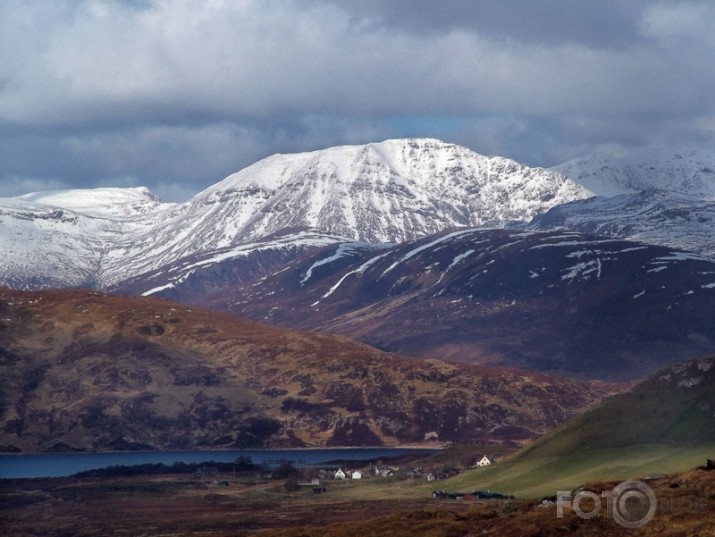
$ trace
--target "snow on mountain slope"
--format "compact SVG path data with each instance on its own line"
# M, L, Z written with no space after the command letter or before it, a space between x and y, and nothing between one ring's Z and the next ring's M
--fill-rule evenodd
M2 265L0 283L24 287L90 285L105 289L144 274L158 274L163 270L179 279L187 275L175 267L188 266L193 258L211 259L212 253L259 242L263 237L288 229L317 229L331 236L369 242L401 242L455 227L476 226L495 221L524 220L559 204L588 197L590 193L557 172L529 168L504 158L483 156L463 147L431 139L407 139L357 146L336 147L314 152L289 155L274 155L224 179L183 204L163 204L145 188L73 190L30 194L3 201L2 245L11 253ZM53 259L52 267L47 266L46 259Z
M206 252L253 243L267 235L291 228L314 228L330 234L368 242L398 242L427 235L453 227L473 226L500 220L525 220L558 204L589 196L586 191L561 175L540 169L532 169L503 158L481 156L466 148L430 139L388 141L360 146L344 146L306 153L268 157L210 187L187 202L165 211L155 226L138 236L127 237L104 256L100 279L108 286Z
M499 224L508 221L527 221L553 208L552 219L536 219L545 226L573 228L687 248L710 255L712 208L698 200L715 200L715 155L705 152L640 153L624 159L589 157L549 170L530 168L504 158L483 156L463 147L431 139L406 139L356 146L344 146L306 153L271 156L230 176L181 204L163 204L145 188L80 190L31 194L2 201L0 243L10 255L0 262L0 284L28 287L92 285L101 288L114 288L143 274L151 275L153 288L182 281L188 274L184 269L201 258L204 270L215 252L243 257L247 245L259 243L266 236L288 229L315 229L329 236L374 243L412 240L449 229ZM682 193L659 201L640 200L584 201L594 193L634 192L656 187ZM560 205L576 201L568 217L556 217ZM577 214L582 209L593 213L593 218ZM171 278L161 283L158 275L162 273ZM688 189L694 203L684 200ZM556 171L571 174L572 180ZM46 259L54 260L49 268Z
M332 245L288 264L279 272L194 300L198 303L286 327L330 331L358 339L382 349L414 356L439 356L472 363L495 364L601 379L638 379L675 360L709 354L715 350L715 261L688 252L635 242L564 231L535 232L498 229L465 229L380 248L352 244Z
M4 252L0 264L0 284L20 289L39 289L57 287L104 287L105 283L102 278L106 258L122 242L133 241L151 231L173 207L173 204L164 204L145 187L133 188L105 188L39 192L12 198L0 198L0 251Z
M96 279L105 245L115 240L121 233L120 229L110 221L94 218L56 207L48 206L14 198L0 198L0 250L2 254L0 261L0 284L19 289L37 289L55 287L92 287L96 285Z
M133 217L166 209L174 204L161 203L160 199L145 187L136 187L134 188L102 188L61 190L30 193L17 197L23 200L45 205L67 209L81 214L103 218L124 217Z
M193 213L211 212L230 225L224 240L252 240L283 228L306 226L368 242L401 242L452 227L473 226L495 221L527 220L536 214L566 201L588 197L587 191L561 175L541 169L533 169L500 157L485 157L463 147L430 139L389 140L361 146L345 146L294 155L275 155L229 177L193 198Z
M620 157L601 155L592 155L576 159L549 169L565 175L597 195L608 196L633 193L653 189L676 192L715 201L715 151L689 149L677 150L670 148L648 148Z
M111 287L107 290L124 294L145 295L160 294L165 297L188 301L209 293L216 293L245 281L255 279L280 269L287 263L299 257L332 244L346 242L345 238L327 234L317 229L290 230L269 236L258 242L224 248L183 258L177 262L160 267L155 270L121 282L117 287Z
M609 198L601 196L572 202L553 208L546 213L538 216L525 226L518 226L533 230L564 229L596 234L609 237L623 238L688 250L715 259L715 201L674 192L667 192L660 190L650 190L631 194L625 194Z

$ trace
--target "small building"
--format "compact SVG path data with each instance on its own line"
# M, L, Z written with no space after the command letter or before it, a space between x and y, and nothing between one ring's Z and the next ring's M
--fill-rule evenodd
M334 477L336 479L344 479L346 478L346 474L345 473L342 469L339 469L335 472Z
M477 461L477 466L480 467L491 465L494 461L487 456L488 455L484 455L481 459Z
M362 473L359 471L353 471L351 477L353 479L362 479Z
M383 467L381 468L375 468L375 475L381 477L386 478L390 478L394 477L397 469L393 467Z

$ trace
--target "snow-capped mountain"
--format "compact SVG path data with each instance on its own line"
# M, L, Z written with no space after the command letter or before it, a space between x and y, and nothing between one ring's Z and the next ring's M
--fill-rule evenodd
M162 204L147 188L99 188L34 193L14 198L0 198L0 250L3 254L0 264L0 285L23 289L36 289L58 287L102 287L103 260L120 242L144 234L153 228L172 204Z
M245 257L246 246L285 229L317 229L329 235L370 242L396 242L420 237L446 229L509 220L526 220L559 204L589 196L587 191L557 172L530 168L500 157L485 157L463 147L431 139L407 139L357 146L336 147L314 152L269 157L221 181L183 204L162 205L146 190L99 189L91 191L39 193L3 201L1 245L8 246L12 260L2 264L0 284L24 287L89 285L106 289L144 274L171 273L174 280L187 277L171 267L192 265L190 259L210 259L213 252L221 251L221 259ZM66 219L55 226L37 213L44 210ZM50 270L52 278L37 279L46 272L48 257L63 267ZM156 281L154 288L169 284Z
M2 275L0 282L5 286L19 289L76 286L92 286L98 265L101 240L93 239L91 234L79 231L89 220L69 211L14 199L0 199L0 243Z
M393 140L360 146L342 146L314 152L270 157L231 176L196 196L192 201L191 214L201 215L209 213L231 224L225 235L225 241L251 241L284 228L308 226L353 239L369 242L402 242L453 227L477 226L490 222L517 220L525 221L549 208L565 202L588 197L584 189L557 173L526 167L508 159L482 156L464 147L430 139Z
M592 198L567 203L551 209L545 214L537 215L526 228L531 229L565 229L598 234L610 237L624 238L684 249L715 258L715 151L687 149L679 150L650 148L633 152L623 156L593 155L573 160L550 169L563 173L595 194Z
M0 200L0 285L21 289L80 286L131 294L154 294L212 306L291 326L338 331L390 350L520 366L575 375L587 373L606 378L617 365L619 378L632 378L672 359L712 350L715 237L715 164L705 152L656 155L655 161L589 158L567 163L559 171L528 168L505 158L481 156L465 148L429 138L330 148L314 152L270 157L232 175L182 204L163 204L146 189L104 189L41 193ZM635 239L660 246L629 242ZM574 355L585 362L572 363Z
M329 234L367 242L398 242L423 236L454 227L474 226L495 221L517 220L526 221L535 215L561 203L587 197L586 191L560 174L526 167L501 157L485 157L463 147L430 139L388 141L360 146L341 146L313 152L269 157L227 178L166 213L164 219L144 236L127 238L105 256L101 280L111 286L127 279L126 267L132 267L133 275L146 273L210 251L254 243L271 234L293 228L319 229Z
M597 154L576 159L549 169L564 174L596 195L609 197L621 194L629 194L647 190L660 190L679 193L707 200L715 201L715 151L688 149L676 150L665 148L648 148L620 156Z
M592 155L549 170L530 168L504 158L483 156L463 147L431 139L406 139L356 146L345 146L291 155L274 155L242 170L180 204L163 204L146 188L74 190L37 193L0 200L0 247L5 254L0 262L0 285L25 288L80 286L108 289L124 288L143 293L189 283L198 292L205 284L209 290L243 274L259 275L250 265L254 260L268 272L279 262L335 242L399 243L450 229L533 221L531 229L573 229L688 249L707 255L714 255L713 204L715 200L715 154L702 151L641 152L622 159ZM213 266L209 281L200 282L199 274ZM612 198L589 198L594 194L623 194ZM265 240L279 233L280 240Z

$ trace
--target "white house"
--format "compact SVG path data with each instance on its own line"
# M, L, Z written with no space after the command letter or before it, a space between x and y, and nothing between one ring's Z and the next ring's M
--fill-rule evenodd
M362 473L359 471L354 471L351 476L352 479L362 479Z
M338 469L335 473L334 475L335 479L344 479L346 478L346 474L345 473L342 469Z
M491 464L492 464L493 461L486 455L484 455L477 463L478 468L479 467L487 466Z

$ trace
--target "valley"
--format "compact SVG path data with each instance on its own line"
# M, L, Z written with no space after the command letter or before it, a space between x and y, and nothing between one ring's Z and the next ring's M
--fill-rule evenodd
M633 534L602 511L594 518L581 518L570 508L559 518L555 504L542 501L562 490L611 491L622 480L638 479L652 490L658 507L652 520L638 530L638 535L712 535L715 510L715 470L704 468L705 461L713 456L712 386L715 357L668 368L623 394L615 396L521 449L491 446L455 446L431 455L402 455L399 459L350 464L363 471L363 479L336 480L330 470L320 481L321 494L314 494L313 487L296 487L296 481L310 481L319 468L309 467L299 471L300 478L260 475L226 463L207 477L198 473L172 473L169 466L159 475L116 467L67 478L0 480L0 516L7 531L29 536L61 533L69 537L123 532L153 535L176 534L190 536L217 535L335 536L365 533L372 535L460 535L475 531L507 535L554 535ZM673 388L683 410L696 406L702 415L673 411L669 420L662 419L670 409L648 410L666 384ZM457 475L435 481L409 478L406 469L416 468L437 473L442 468L459 468ZM461 499L434 499L434 490L461 491ZM486 467L474 468L474 463L489 449L496 462ZM480 499L471 492L491 491L515 499ZM395 476L383 477L374 475L373 467L395 468ZM607 424L613 420L625 429L619 433ZM629 423L640 425L629 435Z

